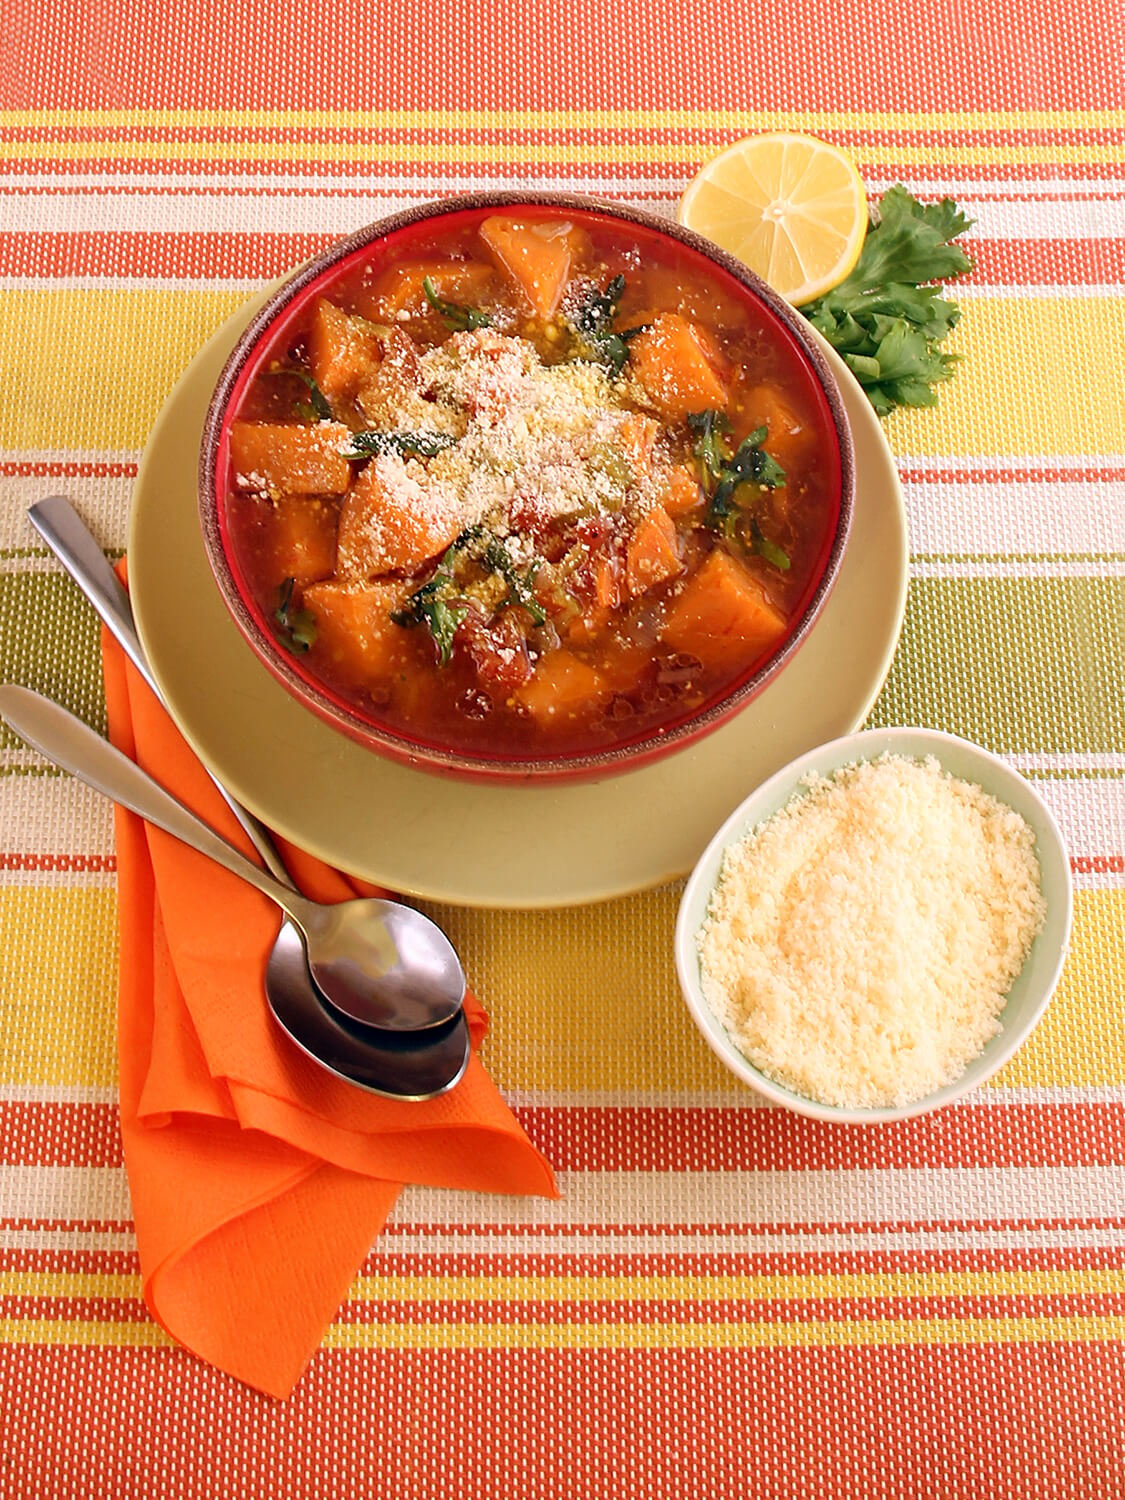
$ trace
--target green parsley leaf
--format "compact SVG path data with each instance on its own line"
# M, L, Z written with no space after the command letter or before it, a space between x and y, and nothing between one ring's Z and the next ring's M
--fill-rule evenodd
M702 482L708 501L705 523L732 541L742 541L769 562L785 571L791 562L781 547L764 537L753 509L769 490L783 487L786 481L785 469L763 448L769 430L763 425L746 436L733 453L726 436L731 426L729 419L721 410L710 409L687 416L688 427L697 437L692 451L699 462Z
M899 184L883 195L854 269L840 285L800 310L846 361L881 417L901 406L930 406L938 400L933 387L952 377L958 357L938 348L959 320L960 310L934 283L963 274L973 267L968 255L952 241L972 224L951 198L924 205Z
M547 615L532 591L532 587L539 563L534 561L523 575L519 572L514 561L501 540L493 536L488 539L479 559L487 569L500 575L507 584L509 592L501 607L517 605L525 609L536 626L543 626L547 620Z
M423 291L428 302L451 330L464 331L492 325L492 319L488 314L477 309L440 298L437 293L430 276L423 279Z
M315 616L308 610L294 607L295 578L289 577L280 585L278 606L274 613L274 619L278 626L281 641L293 654L302 654L308 651L317 638L317 626Z
M445 666L450 662L457 629L469 611L469 605L458 597L454 568L457 554L464 549L466 533L462 533L443 554L433 575L407 598L400 608L391 612L390 619L399 626L411 629L426 624L437 648L439 664Z

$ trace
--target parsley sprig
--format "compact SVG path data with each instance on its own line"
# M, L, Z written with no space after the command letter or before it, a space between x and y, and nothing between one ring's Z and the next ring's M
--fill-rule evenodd
M688 427L697 436L692 451L699 462L702 483L707 496L706 525L734 540L741 538L750 549L778 568L787 571L791 562L784 550L764 535L754 509L768 490L784 487L786 480L784 468L762 447L769 433L765 424L750 432L733 452L727 435L731 429L731 421L722 410L709 409L687 416Z
M333 421L334 413L329 401L310 372L298 367L284 367L279 365L266 372L273 377L292 377L304 384L308 392L308 400L294 401L294 408L301 417L310 422Z
M972 224L949 197L924 206L901 183L884 193L853 271L836 288L800 310L844 358L881 418L900 406L927 407L938 401L934 386L952 377L959 356L945 352L940 347L957 322L961 311L934 283L970 271L973 261L952 241Z

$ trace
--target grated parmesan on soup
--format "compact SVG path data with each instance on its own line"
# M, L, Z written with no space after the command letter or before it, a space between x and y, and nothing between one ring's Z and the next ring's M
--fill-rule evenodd
M845 1107L903 1106L957 1079L1000 1028L1004 999L1046 917L1032 830L1019 815L981 790L944 772L933 758L918 761L887 755L806 780L803 794L726 851L699 944L704 997L740 1051L770 1079L815 1101Z

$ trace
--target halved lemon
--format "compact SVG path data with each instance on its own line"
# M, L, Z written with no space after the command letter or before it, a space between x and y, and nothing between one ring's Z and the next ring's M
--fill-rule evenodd
M815 137L788 133L765 133L741 139L706 163L679 201L678 222L709 239L738 258L796 307L813 300L844 280L859 258L868 223L865 188L854 163L843 151Z

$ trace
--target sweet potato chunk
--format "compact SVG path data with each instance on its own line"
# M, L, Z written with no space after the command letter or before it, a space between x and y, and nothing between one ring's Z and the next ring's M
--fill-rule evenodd
M760 583L740 562L722 551L712 551L697 573L687 581L669 609L660 638L673 649L696 656L707 669L730 670L741 661L750 661L777 644L786 633L786 620L767 597Z
M659 412L669 422L681 422L689 413L724 407L727 401L726 383L722 375L722 357L710 335L703 329L677 313L662 313L650 326L630 342L630 360L634 372Z
M810 445L815 441L814 428L800 418L781 392L769 385L756 385L739 399L735 427L735 436L739 441L750 432L764 425L768 431L762 446L787 471L800 465L807 457Z
M316 620L316 638L312 652L334 678L356 688L366 688L385 680L400 671L412 648L406 631L392 622L389 614L402 603L406 585L395 583L359 585L328 581L309 585L303 592L302 605Z
M348 487L352 468L343 454L351 447L350 431L342 424L325 422L309 425L244 422L234 422L230 432L230 449L236 484L240 489L280 495L341 494Z
M629 595L638 595L684 570L675 524L663 508L655 505L640 521L629 540L626 557L626 582Z
M541 726L557 726L566 722L589 718L608 697L608 690L602 677L596 670L564 648L553 651L541 659L532 678L516 692L515 697Z
M483 262L425 260L396 266L383 274L370 289L357 295L357 303L366 314L377 321L394 322L401 313L416 318L432 311L424 290L424 281L429 278L436 294L441 299L476 307L487 294L494 275L493 268Z
M309 332L309 360L312 374L322 392L331 400L350 399L364 380L369 378L380 362L382 354L377 330L365 320L347 313L325 298L319 298L315 306Z
M361 474L342 505L338 533L338 572L349 579L371 579L387 573L410 573L438 555L457 537L463 522L457 510L442 506L397 459L375 459Z
M572 263L571 224L547 220L526 222L501 216L492 216L481 223L479 234L501 270L506 274L525 300L530 311L539 317L549 318L555 313L569 277Z
M704 492L697 476L688 465L679 465L671 471L665 488L661 497L661 503L665 511L673 518L689 514L702 506L704 501Z
M337 502L319 497L282 496L272 503L272 517L265 534L263 568L278 584L290 577L301 585L330 577L336 566L336 531L339 506Z

